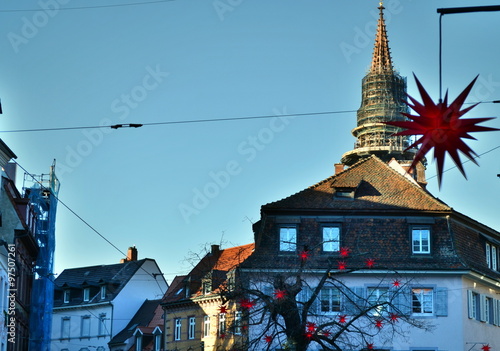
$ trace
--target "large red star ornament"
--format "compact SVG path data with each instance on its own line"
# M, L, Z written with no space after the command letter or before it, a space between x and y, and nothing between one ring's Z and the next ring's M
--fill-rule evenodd
M418 89L422 98L423 104L408 95L413 104L406 102L418 115L402 113L412 121L390 121L384 123L407 129L393 135L422 135L404 151L421 145L412 163L411 168L415 167L424 157L427 152L434 148L434 156L437 166L438 185L441 186L445 155L449 154L460 171L466 177L458 151L459 151L477 165L475 159L478 155L461 139L476 139L468 133L487 131L493 131L499 129L480 126L478 124L494 118L474 118L462 119L461 117L478 104L461 109L477 78L477 76L449 106L447 92L443 101L436 104L432 100L415 75L414 75Z
M219 313L224 314L228 313L227 312L227 308L224 306L220 306L219 311Z
M483 345L481 348L481 350L485 351L489 351L491 350L491 346L490 348L489 344L485 344L487 345Z

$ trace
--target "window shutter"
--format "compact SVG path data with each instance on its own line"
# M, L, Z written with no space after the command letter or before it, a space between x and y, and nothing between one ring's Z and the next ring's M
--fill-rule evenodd
M411 315L412 309L412 298L411 289L408 287L402 287L395 291L392 300L393 305L396 309L395 313L400 315L407 316Z
M448 314L448 292L447 288L436 288L435 293L435 306L436 316L447 316Z
M499 325L499 307L500 301L495 299L493 301L493 324L497 326Z
M481 322L485 322L487 318L486 315L486 306L487 300L485 295L481 294L480 297L480 320Z
M361 312L364 307L364 287L354 287L352 288L348 288L342 289L342 298L344 303L342 307L342 311L350 315L357 315Z
M473 319L474 317L474 306L473 302L474 296L472 290L467 290L468 309L468 315L469 319Z

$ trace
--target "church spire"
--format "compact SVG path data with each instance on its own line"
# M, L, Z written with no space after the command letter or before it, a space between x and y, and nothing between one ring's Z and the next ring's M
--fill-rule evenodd
M409 113L408 106L403 102L407 100L406 91L406 79L402 77L394 70L391 57L384 16L384 7L381 1L379 8L380 12L371 66L369 71L362 81L362 101L357 113L357 126L351 131L356 140L354 149L345 153L342 157L342 164L350 166L362 158L374 155L385 161L394 159L403 165L411 164L417 149L406 149L411 144L409 136L395 136L394 134L403 129L384 123L390 121L405 121L406 117L401 113ZM419 176L421 182L424 178L422 170Z
M382 2L380 2L380 6L378 8L380 11L380 16L378 20L377 31L375 39L375 43L370 71L373 73L392 72L393 70L392 60L389 47L385 21L383 11L385 9Z

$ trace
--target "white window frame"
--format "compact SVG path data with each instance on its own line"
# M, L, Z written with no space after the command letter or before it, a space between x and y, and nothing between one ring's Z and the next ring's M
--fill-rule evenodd
M491 255L492 269L496 271L498 270L498 252L497 247L492 245L491 250Z
M336 225L329 225L322 228L323 248L323 252L336 252L340 251L340 226Z
M411 289L412 299L412 303L411 308L413 316L429 316L434 315L435 311L434 300L434 296L435 290L430 287L416 287ZM420 305L420 311L418 312L415 311L416 306L415 305L415 297L417 297L417 300ZM430 306L430 312L426 309Z
M221 335L226 334L227 330L226 317L226 313L220 313L219 316L219 331L218 329L219 336Z
M83 301L86 302L90 301L90 288L84 288L83 291Z
M102 300L106 299L106 294L107 294L106 290L106 286L104 285L103 284L100 288L100 299Z
M203 336L205 337L209 337L210 335L210 317L209 315L205 315L203 321Z
M242 333L242 328L243 314L241 311L237 311L235 312L234 321L234 334L237 335L241 335Z
M379 316L385 313L388 313L390 308L389 304L388 304L390 300L389 295L389 287L367 287L367 299L370 306L375 305L381 303L387 303L386 305L374 307L372 310L372 314Z
M99 314L98 335L98 336L102 336L106 335L106 317L106 313L103 313Z
M196 323L196 317L194 316L190 316L188 320L188 339L192 340L195 339Z
M182 330L182 319L180 318L175 318L174 321L174 340L177 341L181 340Z
M335 287L324 287L320 290L319 297L319 309L320 313L327 314L336 314L340 312L342 308L341 293L339 289Z
M63 302L65 303L69 303L70 301L70 290L64 290L63 293Z
M429 227L424 227L418 226L420 227L414 226L416 227L412 227L411 233L411 237L412 253L415 254L431 254L431 231ZM424 234L427 234L427 238L424 237Z
M138 333L136 336L136 350L142 350L142 335Z
M160 351L161 349L161 334L157 334L156 336L155 334L155 346L154 350L156 351Z
M488 267L489 268L491 269L492 268L491 251L491 245L488 243L487 242L485 246L486 252L486 263Z
M279 246L279 250L282 252L295 252L297 249L297 226L281 226L279 229L279 237L280 241Z

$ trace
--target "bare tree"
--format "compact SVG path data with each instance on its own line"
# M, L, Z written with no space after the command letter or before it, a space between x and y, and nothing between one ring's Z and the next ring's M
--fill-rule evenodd
M374 343L390 343L396 336L405 337L410 327L431 330L433 325L411 317L411 313L421 308L426 308L426 302L413 294L409 287L410 281L396 272L377 265L374 259L362 259L366 254L353 255L347 248L341 248L338 256L330 258L322 269L318 269L309 256L311 252L306 250L300 253L296 259L290 257L288 270L267 268L251 269L247 267L240 270L235 280L236 284L231 286L227 285L221 291L224 303L237 304L244 315L243 328L247 334L247 344L245 348L249 350L273 350L278 349L298 351L304 351L308 349L335 350L375 350ZM349 268L352 258L360 263L360 257L364 262L364 267ZM353 280L358 282L364 278L365 287L357 287ZM376 265L377 274L373 274Z

